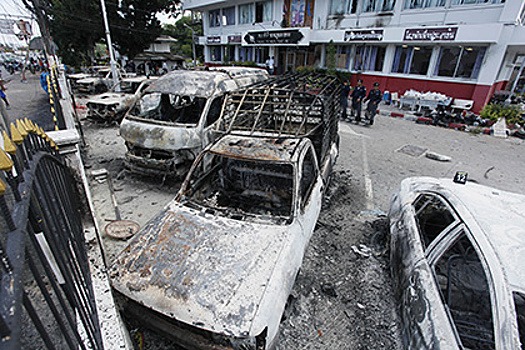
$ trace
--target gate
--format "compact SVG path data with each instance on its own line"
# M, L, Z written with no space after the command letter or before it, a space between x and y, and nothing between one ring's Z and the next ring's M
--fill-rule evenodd
M0 335L0 350L31 349L103 349L98 317L95 303L82 221L82 214L86 207L84 198L78 188L73 172L58 153L58 148L42 129L27 119L11 126L11 137L3 132L4 150L0 149L0 209L3 217L0 221Z

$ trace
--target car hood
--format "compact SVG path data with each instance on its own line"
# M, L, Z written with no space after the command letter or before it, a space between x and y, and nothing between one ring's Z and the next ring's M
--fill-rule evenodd
M86 78L77 80L77 84L91 84L101 80L100 78L88 77L90 78Z
M173 202L154 218L135 236L110 269L110 274L113 287L126 296L156 311L183 322L218 333L233 336L255 335L249 333L255 315L282 250L293 231L290 226L277 226L248 223L198 212Z
M93 98L89 99L87 103L102 104L106 105L117 104L123 103L126 99L128 99L133 96L133 94L125 93L118 93L108 92L110 93L106 93L95 96Z
M153 120L144 121L128 118L124 118L120 126L120 136L126 141L136 146L147 149L155 149L169 151L175 151L183 149L192 149L201 146L201 137L196 125L179 125L172 123L160 122Z

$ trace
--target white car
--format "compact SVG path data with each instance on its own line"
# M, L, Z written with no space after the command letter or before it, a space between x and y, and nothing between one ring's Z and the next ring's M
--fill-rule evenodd
M120 122L123 117L128 110L140 97L142 93L157 77L136 76L138 77L123 78L118 84L120 92L115 90L117 90L115 86L108 92L90 98L86 104L88 110L87 117L94 120L107 122L110 121L115 121Z
M454 182L450 179L438 179L422 177L403 180L399 191L394 195L389 213L391 237L391 265L395 289L399 298L402 324L402 338L406 349L522 349L525 344L525 268L523 263L525 255L525 196L507 192L469 182L463 184ZM464 174L458 174L455 179L465 183Z

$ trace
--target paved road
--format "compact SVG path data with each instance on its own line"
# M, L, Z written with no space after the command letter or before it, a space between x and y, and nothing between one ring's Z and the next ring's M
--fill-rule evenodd
M525 145L523 141L515 138L501 139L486 135L477 135L439 127L423 125L401 119L381 116L377 120L375 125L371 127L342 122L340 127L341 143L339 166L362 178L363 186L361 190L366 199L366 209L379 209L387 212L389 197L404 177L415 176L452 177L456 171L463 170L469 172L469 178L481 184L501 189L525 194L525 176L524 155ZM418 147L404 147L413 153L426 150L452 157L451 162L441 162L429 159L423 156L411 155L399 151L406 145Z
M2 77L9 82L5 85L7 89L6 94L11 107L7 112L10 123L17 119L26 117L37 123L46 131L53 130L54 126L50 109L48 96L40 86L39 74L26 73L27 83L20 82L20 74L16 73L12 75L2 70Z

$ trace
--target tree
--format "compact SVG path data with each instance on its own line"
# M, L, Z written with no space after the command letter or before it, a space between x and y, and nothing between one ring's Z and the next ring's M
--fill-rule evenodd
M169 12L178 14L180 10L180 1L166 0L107 0L107 5L112 38L116 46L120 53L132 57L146 49L162 32L162 28L160 22L155 15L159 12Z
M170 46L172 51L184 57L191 58L193 54L192 51L192 31L188 27L188 26L194 30L196 37L203 35L202 25L199 23L194 23L191 17L187 16L184 16L177 21L174 25L169 24L163 26L163 34L168 35L176 39L178 41ZM196 55L199 59L204 56L202 47L196 46Z
M22 0L27 7L40 18L39 25L45 22L49 23L50 34L59 47L59 54L66 64L77 66L83 63L91 64L94 59L94 46L96 42L104 39L105 32L99 0ZM180 9L181 0L106 0L106 4L111 34L115 46L121 53L132 57L149 46L162 31L160 23L155 16L156 12L177 13Z

